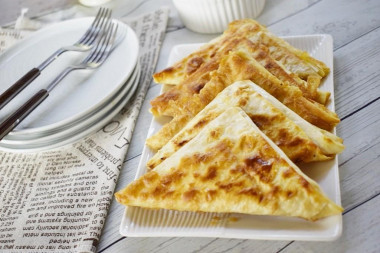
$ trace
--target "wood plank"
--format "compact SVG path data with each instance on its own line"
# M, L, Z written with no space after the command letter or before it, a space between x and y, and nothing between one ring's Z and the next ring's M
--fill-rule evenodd
M113 196L113 199L107 216L98 248L100 250L104 248L111 243L121 238L122 237L119 232L119 229L122 217L124 213L125 207L117 202ZM116 184L115 192L125 187L128 183L132 182L135 176L137 167L141 156L138 156L133 159L129 160L125 165L120 174L117 185Z
M347 148L344 153L340 156L340 163L343 164L340 168L340 172L342 192L342 203L345 208L349 209L366 200L368 197L380 192L380 185L377 179L380 175L380 173L376 166L379 162L379 154L375 151L380 149L379 141L380 132L375 130L380 129L380 115L376 112L380 111L380 101L369 106L363 110L344 120L338 127L338 131L345 140ZM190 248L203 247L202 245L206 245L205 250L210 249L210 253L214 250L219 250L225 246L222 245L238 244L242 247L249 248L256 248L260 246L263 250L268 248L273 250L274 245L277 250L288 242L276 242L254 241L219 239L215 241L211 239L198 238L196 239L190 239L192 243L198 245ZM124 207L113 201L103 234L107 236L107 242L119 240L120 236L118 232L118 228L124 209ZM132 181L140 156L128 161L125 167L128 171L121 174L116 190L123 188L128 183ZM180 240L176 240L171 247L176 247L188 242L189 238L183 238ZM137 238L128 238L116 244L125 245L125 240L134 240ZM164 245L169 238L161 238L159 241ZM105 247L102 240L99 249ZM154 245L155 239L148 239L153 241L148 244ZM373 148L368 149L368 143L372 144ZM270 248L267 243L271 244Z
M254 252L269 253L276 252L285 246L288 243L281 241L266 241L246 240L228 239L206 238L193 238L126 238L113 245L106 250L108 252L150 252L155 253L176 252L180 249L180 253L203 252L201 253L226 252Z
M338 131L343 139L347 149L339 156L340 165L340 175L341 181L342 203L344 208L349 209L366 200L376 194L380 193L380 171L377 166L380 162L380 113L380 100L374 103L343 121L338 127Z
M291 4L287 1L280 1L267 1L263 10L261 14L257 17L255 19L265 26L268 26L274 23L280 22L281 20L285 19L291 15L304 11L320 1L322 0L299 1L297 1L297 4Z
M60 9L67 8L71 5L73 5L75 1L73 0L52 0L48 1L32 0L0 0L0 26L8 25L15 22L18 17L20 16L22 8L28 8L27 17L33 17L42 15L42 14L56 11Z
M372 182L376 177L372 177L372 180L368 187L364 189L363 194L360 194L361 190L365 186L366 179L371 176L370 170L373 169L374 164L365 164L363 159L369 158L376 162L375 158L371 158L371 154L377 149L363 150L360 156L355 156L365 145L365 141L373 141L367 134L367 139L363 138L363 142L356 146L357 138L361 138L360 133L353 130L366 126L363 122L360 126L360 121L365 122L368 117L365 114L367 111L371 113L378 108L378 104L373 104L377 107L368 107L358 116L348 118L339 126L338 131L342 137L346 138L346 145L350 145L350 149L347 149L340 158L342 165L341 169L342 195L343 205L347 208L351 208L357 203L364 200L378 186ZM179 248L183 249L184 244L189 251L200 250L207 252L223 251L229 248L237 252L251 252L256 249L267 252L275 252L289 243L284 241L278 241L274 242L246 240L201 238L125 238L106 250L106 252L115 252L128 250L128 252L153 252L154 248L161 252L169 252ZM131 160L127 162L124 168L128 172L123 172L120 177L117 189L124 187L128 182L132 181L139 158L135 156L141 153L151 118L149 114L143 112L149 108L148 101L154 94L158 94L159 86L153 85L149 91L136 126L135 132L128 155ZM160 69L166 66L168 53L175 44L187 43L204 42L205 37L191 32L186 29L181 29L166 34L166 38L161 53L159 63L156 69ZM107 245L121 238L118 232L118 228L124 208L113 201L100 243L99 250L103 249ZM336 55L343 58L338 62L343 63L350 60L349 56L345 56L346 53L356 49L360 45L360 39L357 44L353 44L352 48L346 49L346 46L338 50L343 53ZM360 175L356 175L355 172L357 167L363 167L369 177L364 177L360 182ZM380 126L376 123L368 123L369 128L365 131L372 131ZM316 7L320 11L319 2L312 7L304 12L312 12ZM360 33L357 28L354 32L352 36L345 37L345 41ZM362 39L373 41L376 36L370 33L371 38L366 36ZM343 71L338 77L340 80L349 74ZM376 62L376 55L369 60L372 61L372 66L376 66L373 62ZM371 69L365 68L369 74L373 73L374 67ZM364 47L356 50L357 54L366 48ZM289 18L293 19L303 13L302 12ZM337 65L336 69L341 69L341 66L347 65ZM350 103L353 104L358 99L356 98ZM351 127L355 122L357 126L354 128ZM299 31L292 34L302 34ZM349 192L346 198L344 192ZM303 16L296 18L302 20ZM355 80L353 80L351 85L355 84ZM344 107L350 107L350 105L344 105ZM281 24L287 20L280 21ZM340 90L336 90L338 95ZM274 27L279 25L275 23ZM340 36L339 32L336 36ZM326 21L319 21L323 23ZM339 83L342 81L335 81Z
M294 242L284 249L281 253L311 252L333 252L340 253L375 252L380 252L380 242L379 238L380 232L380 212L378 212L380 205L380 196L378 196L343 216L344 229L341 238L333 242L317 243L319 242Z
M340 117L345 117L354 111L360 108L380 96L380 75L379 71L380 61L380 48L374 45L379 44L380 36L380 27L347 45L334 51L334 71L335 95L337 112Z
M141 154L146 138L148 131L152 119L152 115L149 112L150 105L149 101L159 94L160 86L157 85L150 88L147 93L139 114L134 131L130 144L126 158L128 160L136 156ZM134 170L133 174L136 171Z
M340 47L368 32L380 26L380 16L377 14L380 13L380 6L378 0L369 0L364 2L359 0L353 1L338 0L332 1L328 0L324 0L315 4L311 7L295 15L269 26L269 29L278 35L293 35L314 34L323 33L332 35L334 39L334 48Z
M190 43L203 43L215 38L216 34L210 34L206 35L192 32L187 29L180 29L175 31L166 33L165 40L160 52L160 56L156 67L156 71L164 69L167 65L170 52L175 45ZM155 86L153 82L151 87L154 91L149 90L146 97L140 113L131 144L127 156L127 160L141 153L146 137L147 129L149 128L150 122L152 117L150 113L143 113L149 111L149 101L159 94L160 88ZM285 9L283 13L287 13L291 16L293 12L296 12L303 8L308 4L313 4L305 0L296 8L292 7L292 8ZM160 6L159 3L164 4L164 0L155 1L156 9ZM277 18L273 17L265 19L269 22L276 22ZM141 14L139 8L130 14L132 15ZM270 1L269 6L273 6L267 11L270 13L272 12L271 8L275 5ZM174 16L170 19L179 19L178 15L175 11ZM167 5L172 3L170 1L166 1ZM174 21L171 23L178 23L178 21ZM140 130L144 132L140 134ZM133 140L137 138L137 141Z

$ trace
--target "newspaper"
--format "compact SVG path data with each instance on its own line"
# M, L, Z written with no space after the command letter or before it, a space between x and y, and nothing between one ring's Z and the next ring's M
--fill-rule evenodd
M0 54L4 52L5 50L21 40L27 37L27 36L32 33L29 31L24 31L9 29L1 29L0 27Z
M94 134L76 143L52 150L38 153L20 153L0 152L0 252L95 252L113 195L118 176L122 168L132 134L143 100L151 82L151 77L158 59L159 52L165 33L169 10L164 8L127 22L138 34L140 45L140 62L142 71L138 90L134 96L115 118ZM12 33L8 31L0 34L0 50L10 42L6 39L16 40L23 35L17 32Z

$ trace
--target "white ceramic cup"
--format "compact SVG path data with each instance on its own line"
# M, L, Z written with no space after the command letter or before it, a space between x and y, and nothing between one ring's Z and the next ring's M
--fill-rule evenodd
M179 13L180 17L187 28L193 31L201 33L220 33L225 30L230 22L238 19L251 18L257 17L263 9L265 4L265 0L172 0Z
M106 3L112 0L78 0L80 4L83 4L81 5L92 7L101 5Z

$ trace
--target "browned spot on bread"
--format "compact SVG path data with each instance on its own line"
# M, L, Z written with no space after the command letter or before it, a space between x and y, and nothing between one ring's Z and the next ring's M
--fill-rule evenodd
M175 100L179 98L180 95L178 91L174 90L170 90L166 92L157 97L153 100L151 101L151 105L154 106L155 104L159 104L165 102L165 103L171 100Z
M257 144L257 140L252 136L242 135L239 140L239 141L238 145L237 145L240 150L249 150L254 148Z
M217 191L215 190L207 190L206 193L206 197L207 201L209 201L213 200L217 193Z
M195 153L192 157L195 164L202 163L202 162L206 163L212 159L213 159L213 155L210 153L203 153L205 154L199 153Z
M265 68L268 69L275 67L274 66L273 62L270 61L265 64Z
M271 178L270 171L271 173L272 164L271 162L264 160L260 157L256 155L245 160L246 170L248 174L252 173L259 176L260 180L264 182L269 182Z
M195 189L191 189L187 191L183 194L183 198L185 201L189 201L195 198L195 197L199 192L199 191Z
M220 141L214 148L217 153L230 153L231 148L232 144L230 140L226 139L225 139L221 141Z
M231 174L243 173L243 172L245 168L245 166L243 165L238 165L234 168L231 168L230 171Z
M141 192L145 187L145 185L143 181L137 181L133 182L134 186L133 191L130 191L130 196L136 197L137 195L138 197L139 192ZM127 197L128 199L128 196L124 196Z
M243 186L244 184L244 182L242 181L237 181L239 182L234 182L222 184L218 182L216 185L218 186L218 188L223 190L227 191L227 192L232 190L232 188L237 187L239 188Z
M243 107L247 105L248 101L248 99L244 97L243 97L241 98L240 98L238 103L239 107Z
M272 186L272 188L267 196L268 199L275 198L276 198L276 197L280 191L280 187L278 186Z
M202 119L195 124L194 127L195 128L203 128L203 126L205 126L209 121L205 118Z
M286 196L288 199L294 196L295 193L292 191L288 190L286 193Z
M162 72L170 73L174 71L175 70L172 66L170 67L169 67L163 70Z
M196 83L198 84L194 84L190 86L189 87L192 93L199 94L201 90L205 85L205 83Z
M286 170L282 173L282 177L285 179L288 178L294 174L294 171L292 169L288 169Z
M306 189L307 190L309 190L310 186L309 182L303 177L301 176L299 176L299 181L302 187Z
M214 139L218 139L221 135L222 133L222 129L218 128L215 129L210 132L210 137Z
M161 184L164 185L168 185L174 183L175 183L181 179L181 177L183 177L185 173L179 170L177 170L172 173L163 177L161 180Z
M157 197L164 194L168 191L167 187L160 185L159 185L153 190L152 195L156 197Z
M171 191L168 191L162 196L163 198L172 197L173 193L174 195L174 190L169 190Z
M190 59L187 64L186 68L186 72L189 74L190 74L197 70L201 65L204 61L202 57L195 57L191 59Z
M252 156L254 157L247 158L245 161L246 166L250 169L255 170L262 170L267 173L269 173L271 169L272 165L272 163L268 161L263 160L262 158L257 156Z
M148 185L154 182L159 179L159 175L155 172L151 172L153 173L149 173L145 176L144 181L144 183Z
M215 166L211 166L209 167L208 167L206 175L203 178L202 176L202 181L209 181L213 179L217 176L217 168Z
M179 142L174 141L174 144L179 147L182 147L183 146L191 140L185 140L187 139L183 140L182 140Z
M280 120L279 117L275 116L272 117L267 115L255 114L248 114L248 115L255 124L261 129L265 126L273 125L272 124L272 122L276 122L276 121Z
M239 191L238 194L247 195L249 195L253 197L259 198L259 200L260 202L263 198L261 191L256 187L252 186L254 187L251 187L245 188Z
M304 140L298 137L297 137L293 139L288 143L288 146L301 146L304 142Z
M266 53L263 49L262 51L263 47L259 48L262 50L259 50L259 54L258 54L257 58L260 58L261 59L266 57L267 55L267 51Z

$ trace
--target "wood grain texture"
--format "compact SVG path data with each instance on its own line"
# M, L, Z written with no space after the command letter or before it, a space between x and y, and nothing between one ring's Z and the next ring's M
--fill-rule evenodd
M76 1L72 0L52 0L48 1L34 0L0 0L0 26L3 26L12 23L20 16L22 8L28 8L28 12L27 17L33 17L38 16L57 10L61 9L66 8L71 5Z
M376 211L380 206L378 195L380 191L378 163L380 151L379 139L380 133L379 117L380 101L376 100L379 96L379 50L377 46L380 36L379 32L380 20L377 14L380 6L377 1L345 1L341 0L331 1L326 0L304 1L296 7L285 7L284 1L274 0L267 3L261 22L272 25L268 28L277 34L290 35L321 33L329 33L333 35L334 41L335 95L337 112L344 119L337 129L339 135L344 138L347 148L339 158L342 198L342 203L345 208L342 239L331 243L317 243L278 241L265 241L207 238L122 238L118 231L124 207L113 201L98 249L102 252L179 252L259 252L379 252L379 247L376 238L379 234L379 216ZM160 86L152 84L145 101L137 123L125 165L120 177L116 190L120 189L133 180L152 116L147 111L150 107L148 101L159 93ZM205 42L215 35L202 35L183 29L176 13L172 13L169 26L156 70L166 67L169 52L175 44ZM149 2L149 8L157 8L156 4L148 0L130 14L143 13ZM159 0L157 3L171 5L170 1ZM276 7L283 6L284 12L276 11ZM264 14L271 11L272 15Z
M144 144L152 117L148 111L150 107L149 101L159 93L161 86L153 83L147 94L138 119L128 153L126 159L127 161L121 174L115 191L120 189L133 180ZM178 44L207 42L217 35L204 35L192 32L186 29L180 29L183 26L179 19L178 15L175 11L170 14L171 19L168 26L169 30L166 34L165 40L161 50L159 59L156 70L164 69L167 65L168 57L172 47ZM101 251L110 244L120 239L119 228L121 217L124 211L124 207L113 201L110 208L98 249ZM283 2L282 11L280 17L275 14L278 10L276 7L277 1L268 1L265 12L269 13L265 18L265 24L275 23L277 21L300 11L317 1L308 1L304 0L296 7L290 6ZM206 238L193 238L192 241L195 246L188 249L200 248L213 242L223 246L228 239L224 239ZM120 250L125 248L124 240L136 242L137 248L142 245L135 241L139 238L128 238L118 242L111 248L107 248L106 252L119 252L114 247L121 245ZM143 13L145 2L147 1L142 1L139 7L138 7L128 15L134 16ZM160 1L150 2L152 9L157 8L164 3L172 7L171 1ZM279 249L287 244L287 242L275 242L279 245L275 246L275 250ZM182 245L191 238L182 238L177 245ZM274 242L265 242L262 248L268 248ZM243 245L250 244L248 240L233 240L236 241L244 241ZM146 238L151 242L157 240L156 238ZM171 238L159 238L164 242ZM173 27L178 27L179 29L173 29ZM148 251L139 251L142 252L150 252ZM272 250L267 251L272 253Z
M343 216L343 221L344 227L342 236L337 241L320 243L316 242L294 242L281 251L283 253L325 252L346 253L355 253L359 252L374 253L380 251L380 243L379 239L380 231L380 212L378 212L378 208L380 205L380 196L378 196L356 208L349 213Z
M334 65L335 73L334 77L335 89L335 97L337 112L341 118L347 117L351 113L364 106L380 96L380 75L379 71L380 61L380 47L374 45L379 44L380 32L380 28L378 28L360 37L343 47L337 49L334 53Z
M308 8L292 16L270 26L269 29L279 35L319 34L317 33L331 34L334 39L334 48L339 48L380 26L380 17L378 14L380 11L380 3L376 0L369 0L365 1L357 0L352 0L348 1L344 0L336 0L332 1L328 0L322 0Z
M262 15L257 20L268 26L270 30L279 35L293 35L323 33L330 33L334 39L334 64L335 98L337 112L343 119L337 130L339 135L344 138L346 149L339 157L342 199L342 204L346 210L343 219L343 236L335 242L314 243L310 242L264 241L210 238L122 238L119 233L119 225L125 208L113 200L98 248L100 252L250 252L380 252L380 246L378 238L380 234L380 218L378 212L380 205L380 172L378 168L380 151L380 99L379 50L380 32L380 5L378 0L300 0L295 4L290 4L285 0L268 0ZM171 11L167 32L156 69L160 70L166 67L170 50L177 44L205 42L217 36L198 34L185 29L176 12L171 0L112 0L105 6L113 9L115 17L133 17L155 10L161 6L168 6ZM152 116L148 113L149 101L159 93L160 85L152 83L140 113L123 169L115 191L120 190L134 178L151 120ZM96 12L96 8L88 8L76 4L69 11L62 14L62 19L92 15ZM11 5L15 6L22 1L11 2L7 0L7 6ZM42 21L51 21L48 15L38 19ZM0 1L0 11L5 9L4 0ZM19 10L13 8L9 14L15 15ZM30 1L31 6L42 1ZM2 14L0 20L7 17Z
M339 158L340 164L339 170L340 172L342 199L343 207L348 210L354 207L372 197L380 193L380 171L378 167L380 160L380 113L380 100L344 120L338 128L338 132L345 141L346 149Z

